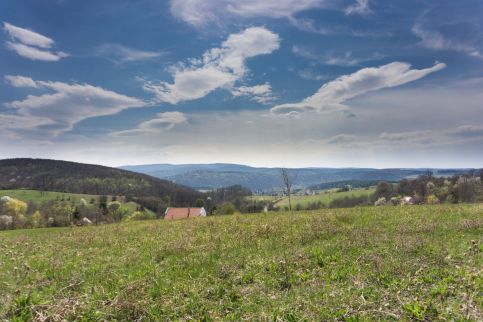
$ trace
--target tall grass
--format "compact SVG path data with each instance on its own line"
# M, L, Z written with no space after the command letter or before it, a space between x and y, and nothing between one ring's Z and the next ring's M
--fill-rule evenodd
M372 207L200 218L191 220L134 222L94 227L25 230L0 232L0 317L9 320L44 320L141 320L267 320L271 321L330 320L482 320L482 243L483 205L436 205L404 207Z

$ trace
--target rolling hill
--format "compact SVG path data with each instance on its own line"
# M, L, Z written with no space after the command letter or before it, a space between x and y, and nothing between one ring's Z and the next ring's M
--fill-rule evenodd
M190 188L164 180L146 175L120 169L96 165L44 159L6 159L0 161L0 189L27 189L97 195L111 195L126 196L152 209L156 208L156 204L161 203L180 206L193 204L202 194Z
M234 164L191 164L183 165L161 164L154 164L150 165L123 166L122 169L143 173L197 189L213 189L237 184L247 187L254 191L263 191L278 190L282 186L278 168L260 168ZM289 171L296 176L295 185L300 188L321 185L328 183L352 180L357 180L359 186L369 186L380 180L391 181L398 181L407 177L414 177L426 173L428 169L398 169L350 168L296 168ZM464 169L430 169L434 174L450 175L467 171ZM368 185L361 185L361 181L368 181Z

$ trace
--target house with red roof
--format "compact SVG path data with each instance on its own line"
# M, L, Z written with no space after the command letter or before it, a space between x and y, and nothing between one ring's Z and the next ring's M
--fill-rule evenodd
M179 208L169 207L168 209L167 207L165 214L164 219L179 219L188 218L203 217L207 216L206 211L203 207L199 208Z

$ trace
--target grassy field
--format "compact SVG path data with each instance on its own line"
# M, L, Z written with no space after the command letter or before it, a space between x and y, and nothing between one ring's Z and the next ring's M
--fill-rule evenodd
M65 200L73 201L75 203L79 203L82 198L89 202L92 198L98 203L99 196L95 195L64 193L60 192L44 191L33 190L23 189L16 189L12 190L0 190L0 196L7 196L21 200L25 202L30 201L39 202L39 203L52 200L54 201ZM110 195L109 198L110 201Z
M49 201L60 201L71 202L79 206L81 199L85 199L89 204L93 198L96 204L99 202L99 195L81 194L68 193L48 191L44 191L24 189L14 189L10 190L0 190L0 196L7 196L24 201L25 202L32 201L36 203L43 203ZM138 208L138 204L134 202L125 202L125 198L122 196L116 196L118 201L121 202L124 207L126 207L132 211L134 211ZM107 196L110 202L113 196ZM149 210L144 210L152 213L153 212ZM97 207L97 205L91 205L93 207Z
M483 320L482 269L483 204L393 207L374 207L213 217L173 221L156 221L134 222L93 227L8 231L0 232L0 319L13 320L93 320L265 320L269 321L332 320Z
M374 193L375 188L363 188L359 189L355 189L351 191L343 192L338 192L337 193L335 189L327 190L315 195L303 196L291 196L292 206L293 208L299 203L302 207L306 207L309 203L317 202L321 201L324 205L328 206L332 200L347 197L354 196L358 197L364 195L368 196ZM276 202L275 206L284 207L289 205L288 198L284 197L281 201Z

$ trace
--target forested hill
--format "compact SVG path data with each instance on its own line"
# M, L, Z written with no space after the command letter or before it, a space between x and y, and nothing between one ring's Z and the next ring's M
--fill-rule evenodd
M44 159L6 159L0 161L0 189L12 189L23 188L74 193L80 193L100 195L118 195L127 196L139 200L146 200L147 205L161 203L176 206L190 205L202 195L193 189L164 180L147 175L119 169L96 165ZM149 208L159 208L153 205Z
M148 165L126 166L120 168L142 173L198 189L215 189L235 185L241 185L255 191L265 191L278 190L282 185L279 168L253 167L234 164L187 164L183 165L161 164ZM443 175L448 176L467 172L469 169L405 169L401 168L385 169L363 168L296 168L288 170L296 178L295 185L299 188L304 188L319 185L321 190L332 187L338 187L345 181L358 181L352 183L356 186L360 186L362 182L368 183L381 181L398 181L404 178L421 176L430 171L437 176ZM337 186L329 184L334 182L338 182Z

